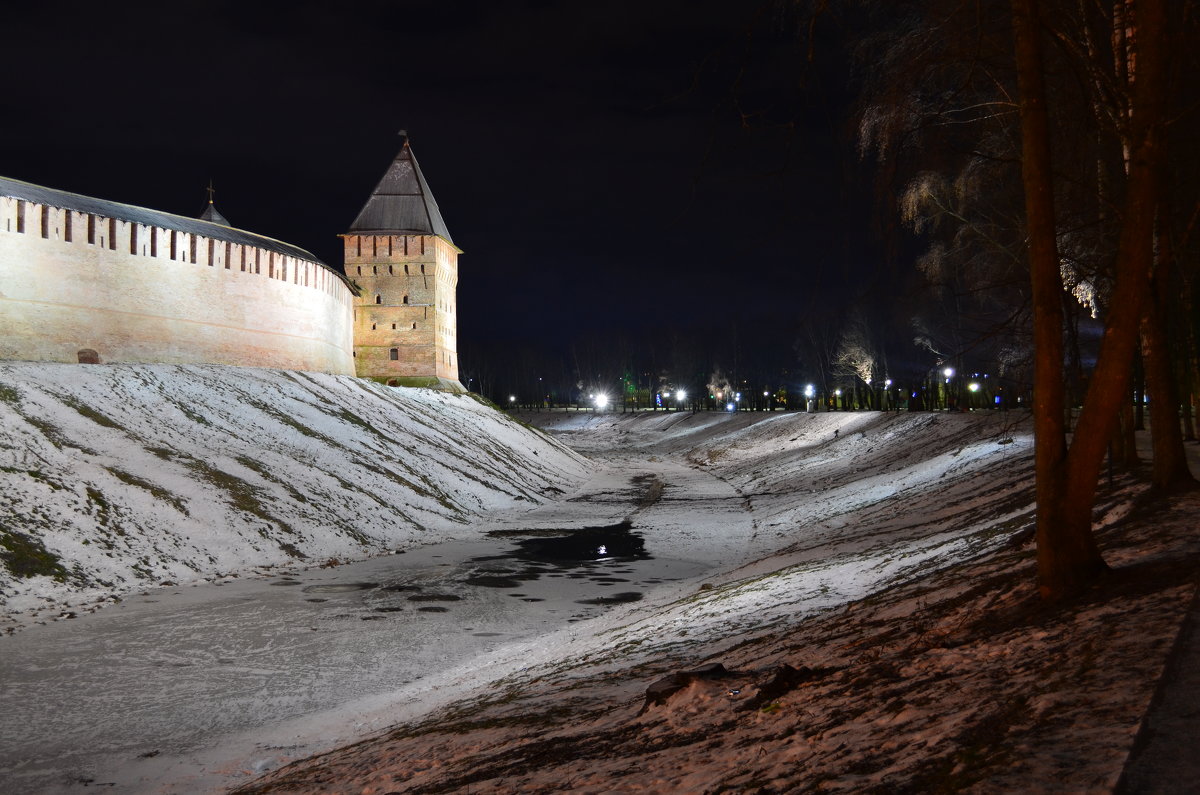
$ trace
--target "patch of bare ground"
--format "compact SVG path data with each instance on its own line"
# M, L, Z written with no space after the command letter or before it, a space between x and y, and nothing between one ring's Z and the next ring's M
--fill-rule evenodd
M1170 502L1144 503L1126 519L1099 532L1112 571L1105 581L1072 601L1050 606L1037 600L1031 547L1016 544L880 592L848 606L747 637L731 626L726 638L697 640L653 661L563 661L554 669L497 685L490 695L337 751L293 763L237 790L242 793L589 793L684 792L691 793L1112 791L1196 586L1199 498L1193 493ZM657 704L644 697L647 687L667 674L720 661L726 670L689 678Z

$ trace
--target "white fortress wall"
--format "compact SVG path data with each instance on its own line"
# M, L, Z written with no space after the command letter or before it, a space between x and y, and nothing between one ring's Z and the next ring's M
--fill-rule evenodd
M0 359L77 362L81 350L94 350L102 362L212 363L353 374L353 297L347 285L329 269L313 261L263 247L0 196Z

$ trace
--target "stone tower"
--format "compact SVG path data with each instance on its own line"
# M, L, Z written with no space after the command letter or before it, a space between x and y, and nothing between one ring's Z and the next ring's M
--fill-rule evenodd
M345 274L360 290L354 315L354 356L357 375L400 386L425 386L463 392L458 376L456 298L458 248L454 244L406 137L401 149L344 237Z

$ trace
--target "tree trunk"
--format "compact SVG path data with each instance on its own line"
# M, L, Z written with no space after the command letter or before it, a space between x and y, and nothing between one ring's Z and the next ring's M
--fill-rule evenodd
M1164 132L1166 84L1165 53L1167 37L1165 0L1140 0L1135 7L1137 41L1152 44L1136 48L1137 70L1132 103L1129 177L1117 255L1114 294L1121 297L1110 309L1097 363L1067 458L1066 499L1063 512L1071 536L1090 528L1092 508L1107 441L1115 429L1118 408L1128 401L1131 365L1138 340L1143 302L1149 291L1149 277L1153 264L1153 241L1155 210L1159 205L1157 171L1166 153Z
M1179 418L1180 401L1173 372L1166 321L1171 300L1170 289L1174 263L1169 234L1164 233L1163 226L1170 216L1168 202L1159 207L1159 233L1157 237L1157 260L1151 284L1151 295L1141 325L1143 356L1147 384L1149 389L1153 456L1152 481L1156 489L1166 492L1186 489L1196 484L1188 467Z
M1062 286L1057 249L1049 123L1045 94L1037 0L1012 0L1022 142L1022 171L1027 221L1032 293L1035 361L1033 405L1035 440L1037 570L1039 590L1044 598L1057 598L1086 585L1105 567L1091 533L1090 521L1083 525L1069 520L1064 413L1065 408Z

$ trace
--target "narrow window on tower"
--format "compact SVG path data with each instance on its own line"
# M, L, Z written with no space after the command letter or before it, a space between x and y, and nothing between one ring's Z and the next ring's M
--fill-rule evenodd
M405 263L404 269L405 275L409 275L409 265Z
M389 264L388 269L389 275L394 275L393 266Z
M373 331L376 330L377 326L376 323L372 323L371 328Z
M25 202L19 199L17 202L17 217L16 215L17 229L17 233L24 233L25 229Z
M393 323L391 325L392 330L396 330L397 326L397 324Z
M376 294L375 298L375 302L376 304L380 304L382 303L381 296L380 294Z
M361 266L357 266L357 275L361 276L362 274L362 270Z
M405 294L402 298L402 304L406 304L405 305L409 304L409 296Z
M87 235L87 240L88 244L95 244L95 216L91 214L88 214ZM23 231L23 225L19 220L19 231Z
M391 348L389 352L390 360L394 361L398 361L398 348Z
M372 266L372 274L374 275L378 275L378 270L377 266Z
M208 264L211 268L215 263L215 239L209 237L208 244Z
M411 325L411 330L416 330L417 328L417 323L415 322L414 321Z
M47 205L43 205L41 215L41 237L45 239L49 239L50 219L50 207Z

